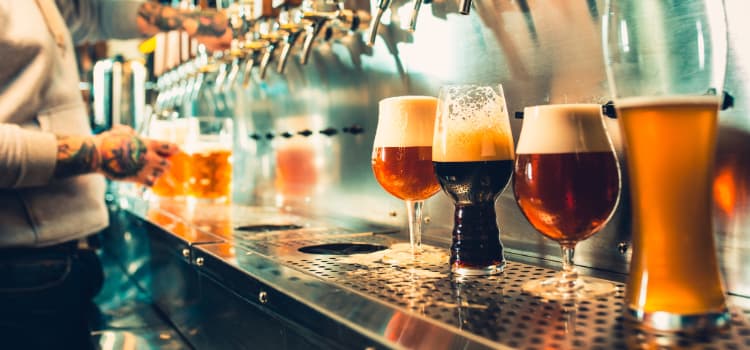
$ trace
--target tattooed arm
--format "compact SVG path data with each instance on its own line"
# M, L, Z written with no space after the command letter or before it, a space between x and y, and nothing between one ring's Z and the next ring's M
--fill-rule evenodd
M148 35L153 35L161 31L178 30L184 30L191 36L195 37L204 44L211 50L229 47L228 46L232 38L232 32L229 28L228 19L226 15L222 12L213 10L189 10L191 11L182 10L152 2L144 2L138 10L137 24L141 31Z
M131 129L120 128L94 136L58 136L58 145L57 160L54 173L55 178L63 178L87 173L98 172L113 180L131 181L151 185L164 171L169 165L167 158L177 151L177 147L170 143L144 139L134 134Z

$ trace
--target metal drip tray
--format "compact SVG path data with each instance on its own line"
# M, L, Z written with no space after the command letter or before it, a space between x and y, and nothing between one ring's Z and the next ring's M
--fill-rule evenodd
M502 275L456 280L451 277L447 263L433 264L424 263L396 266L381 262L382 251L369 254L335 255L314 255L302 253L298 250L311 245L352 243L387 246L399 242L392 237L372 234L351 234L334 237L314 236L290 240L234 241L238 247L267 256L298 271L387 304L432 323L438 323L457 333L471 333L468 337L478 336L490 341L515 348L528 349L622 349L641 348L740 349L750 346L750 311L734 307L732 313L732 327L725 332L695 339L681 333L672 336L649 334L629 326L622 317L624 284L617 282L618 292L608 297L576 302L549 302L522 292L521 285L527 280L552 276L557 271L509 260Z

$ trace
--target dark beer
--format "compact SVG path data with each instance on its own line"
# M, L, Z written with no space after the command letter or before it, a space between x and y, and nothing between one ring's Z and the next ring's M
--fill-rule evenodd
M507 184L511 176L513 164L513 160L497 160L495 161L460 162L433 162L436 175L444 192L455 202L453 241L451 249L451 263L454 268L461 269L481 268L486 266L503 265L503 248L499 238L500 233L497 225L494 205L495 201Z
M439 191L440 187L433 171L432 162L432 146L416 146L414 147L376 147L372 161L373 172L380 185L389 193L402 200L425 200Z
M499 229L496 220L495 201L507 184L512 173L512 164L514 157L513 141L504 97L500 86L467 85L463 86L447 86L442 88L436 121L432 156L435 172L444 191L455 204L450 263L452 272L461 275L490 275L502 272L505 264Z
M567 246L573 246L578 242L587 238L602 228L612 214L612 208L617 204L619 189L618 171L614 153L606 152L535 154L518 154L514 174L514 189L519 207L532 226L549 238Z

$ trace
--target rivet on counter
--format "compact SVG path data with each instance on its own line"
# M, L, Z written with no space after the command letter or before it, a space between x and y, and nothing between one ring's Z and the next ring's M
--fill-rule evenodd
M261 304L265 304L268 303L268 296L267 292L263 291L261 291L258 296L258 299Z
M204 258L202 257L197 257L195 260L195 264L198 266L203 266L204 264Z
M430 224L431 220L431 217L429 216L425 216L423 219L424 224Z
M394 210L391 211L389 211L388 214L390 217L395 217L397 216L397 212Z
M618 252L623 255L627 253L629 246L627 242L621 242L619 243L618 244Z
M186 258L190 256L190 250L189 248L185 248L183 249L182 249L181 253L183 257L187 257Z

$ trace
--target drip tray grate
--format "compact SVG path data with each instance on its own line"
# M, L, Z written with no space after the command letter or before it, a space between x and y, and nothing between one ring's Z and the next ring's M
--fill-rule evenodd
M624 285L617 282L617 292L609 297L573 302L549 302L522 292L521 285L528 280L554 276L555 270L511 261L506 264L504 273L500 275L459 280L450 277L448 263L431 264L425 263L402 266L395 266L381 262L383 251L368 254L340 255L314 255L302 253L299 249L308 246L327 244L359 244L389 246L400 242L392 237L368 234L344 234L333 237L323 235L287 240L282 234L267 240L234 240L238 246L268 256L300 271L387 303L421 317L445 324L455 329L469 332L508 346L523 349L619 349L642 348L667 349L739 349L750 347L750 310L732 308L732 326L725 332L697 338L678 333L670 336L649 334L630 326L622 317Z

